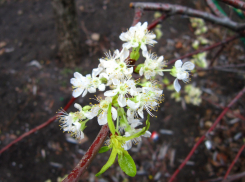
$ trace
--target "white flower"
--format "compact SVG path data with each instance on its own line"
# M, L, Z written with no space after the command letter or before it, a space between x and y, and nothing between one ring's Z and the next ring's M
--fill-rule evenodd
M159 105L162 101L163 100L162 93L160 96L158 92L150 91L142 92L144 93L141 93L134 97L133 101L129 99L127 100L127 104L129 107L127 114L128 117L133 118L134 116L138 117L138 115L142 118L144 118L143 109L145 109L148 113L149 115L154 116L151 112L152 110L157 111L157 109Z
M86 77L85 77L81 74L77 72L75 72L74 75L75 78L71 78L70 83L73 84L73 92L72 94L74 98L75 96L75 98L81 95L81 93L83 98L87 93L87 89L90 83L90 80Z
M177 77L174 82L174 87L177 92L179 92L181 88L180 84L178 83L178 79L181 80L186 83L187 81L188 83L190 79L189 78L189 72L187 72L193 70L195 66L192 62L188 61L183 64L181 60L177 60L175 63L175 65L171 70L171 75Z
M139 73L141 77L144 73L144 75L146 79L149 79L157 74L163 76L163 71L162 71L164 66L166 66L166 65L165 61L163 61L163 56L161 56L158 58L153 54L148 53L147 51L143 51L143 55L146 59L144 64L145 65L141 67Z
M127 41L123 45L124 48L130 49L131 47L135 48L140 46L140 48L144 51L148 50L146 46L147 44L152 46L153 44L158 43L154 40L156 37L156 35L148 31L147 27L149 23L145 22L142 26L140 22L133 27L129 27L131 28L126 32L122 33L119 37L122 41Z
M93 69L92 74L92 78L90 74L86 75L86 77L85 77L81 74L77 72L74 73L74 77L76 78L72 78L70 81L73 86L74 89L72 94L75 98L81 95L82 93L82 97L86 96L87 92L94 93L96 92L96 88L97 88L101 91L104 91L105 89L105 84L102 83L99 77L97 77L103 69L104 68L95 68L97 69Z
M83 111L81 106L79 104L75 103L74 107L75 107L80 111L74 112L76 113L70 112L69 115L66 111L62 110L61 110L57 113L62 114L58 116L59 121L63 123L60 125L63 130L63 131L67 132L71 132L73 136L74 136L78 139L80 139L84 138L84 133L82 131L81 124L82 120L86 119L86 116L84 115L84 111Z
M119 82L121 81L117 79L112 79L113 84L116 85L116 89L107 91L103 94L106 96L112 96L110 97L117 95L115 94L119 94L118 98L117 100L119 105L122 107L126 106L126 97L124 96L130 92L130 88L134 88L135 86L135 84L133 80L123 80L123 82Z
M112 102L112 98L110 97L106 97L105 100L101 100L97 99L99 102L99 104L95 104L91 109L89 112L85 113L85 116L90 119L94 118L96 115L98 120L99 125L103 125L107 123L107 115L110 102L111 104ZM117 110L113 107L111 107L111 111L113 120L116 120L117 116Z
M102 59L100 59L100 63L99 67L106 69L104 73L108 75L109 79L107 85L111 85L112 83L112 79L124 79L125 77L129 79L130 78L132 73L133 73L133 67L128 68L128 62L127 60L129 56L129 49L128 51L125 47L120 53L117 49L114 53L113 56L109 53L111 52L108 53L106 58Z
M71 128L70 132L72 132L72 136L76 137L78 139L83 139L84 138L84 134L82 130L81 129L81 123L77 122L75 122Z

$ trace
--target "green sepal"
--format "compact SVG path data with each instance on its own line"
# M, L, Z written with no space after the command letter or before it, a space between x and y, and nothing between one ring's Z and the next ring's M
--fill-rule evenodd
M103 153L108 151L109 150L111 149L107 146L104 146L100 148L99 153Z
M145 134L145 132L149 129L150 125L149 118L150 120L150 115L148 114L146 122L146 126L139 132L130 136L126 137L123 137L123 140L127 141L130 140L134 138L136 138L144 134Z
M133 159L132 158L129 154L123 153L119 155L118 156L118 162L120 167L128 176L133 177L136 175L137 171L136 166Z
M144 66L144 64L141 64L137 65L137 66L134 71L134 72L139 74L140 69Z
M111 109L112 105L110 102L109 106L107 116L108 125L111 133L114 135L115 133L115 128L112 118Z
M107 162L102 168L100 171L101 172L99 172L94 176L98 176L105 172L114 162L116 158L117 154L117 152L115 148L113 148L110 156Z
M177 70L175 66L173 66L173 68L171 70L170 74L175 77L177 76Z
M131 53L130 54L130 59L136 60L137 61L139 59L140 55L139 51L140 47L139 45L137 48L133 48Z
M82 108L83 111L87 111L91 109L91 106L87 105Z

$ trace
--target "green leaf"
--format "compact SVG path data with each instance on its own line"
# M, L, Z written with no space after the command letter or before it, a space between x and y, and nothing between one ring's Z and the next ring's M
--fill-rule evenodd
M115 148L113 148L110 156L107 162L102 168L100 171L101 172L99 172L94 176L98 176L105 172L114 162L116 158L117 154L117 152Z
M107 146L104 146L100 148L99 153L103 153L108 151L109 150L111 149Z
M145 134L145 132L149 129L150 125L149 118L150 120L150 115L148 114L146 122L146 126L139 132L130 136L126 137L123 137L123 140L127 141L130 140L134 138L136 138L144 134Z
M129 154L121 153L123 154L118 155L118 161L119 165L121 168L128 176L133 177L135 176L137 171L136 166L133 159L132 158Z
M109 106L107 116L108 125L111 133L114 135L115 133L115 128L112 118L111 112L111 108L112 106L110 102Z

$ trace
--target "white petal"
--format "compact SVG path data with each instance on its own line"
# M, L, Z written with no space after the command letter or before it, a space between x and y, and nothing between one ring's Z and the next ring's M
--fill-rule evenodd
M113 120L116 120L117 118L117 110L113 107L112 106L111 111Z
M115 96L118 92L118 90L116 89L112 90L110 90L105 92L104 95L105 96L110 96L108 97Z
M127 104L132 110L136 110L140 105L139 101L138 103L136 103L134 102L129 99L127 100Z
M175 63L175 67L177 68L181 68L182 64L182 61L181 60L177 60Z
M82 79L83 77L83 75L77 72L75 72L74 75L74 77L78 79Z
M122 107L126 106L126 99L121 93L118 98L118 104Z
M88 92L91 93L95 93L96 92L96 88L92 87L90 87L89 89L88 87Z
M147 131L146 130L145 134L141 135L145 137L150 137L151 136L151 132Z
M141 26L143 30L146 30L148 25L148 23L146 22Z
M103 113L99 115L98 118L98 123L99 125L103 125L107 123L107 112L101 112Z
M120 83L121 82L117 79L112 79L113 84L115 85L119 85Z
M192 62L188 61L184 63L182 67L182 69L187 70L193 70L195 66Z
M178 83L178 79L176 78L174 82L174 87L177 92L179 92L181 88L180 84Z
M142 106L139 110L138 108L138 113L141 118L143 119L144 117L143 111L143 107Z
M123 61L129 56L129 50L125 48L123 48L123 50L121 52L120 60Z
M71 84L75 86L79 86L81 84L81 80L76 78L71 78L70 81Z
M140 76L144 75L143 74L143 69L144 71L143 67L141 67L139 73Z
M142 51L142 53L143 57L148 58L149 56L149 55L148 51Z
M147 49L146 45L142 43L141 46L142 51L147 51Z
M87 89L85 89L82 95L82 97L86 96L87 92Z
M75 102L74 107L80 111L82 111L82 106L80 104L76 103Z
M92 77L96 77L103 69L104 68L96 68L92 70Z
M128 142L127 140L123 146L124 149L127 150L128 150L132 148L132 141L130 139Z
M76 98L82 94L84 90L84 89L80 87L81 88L78 88L74 90L73 91L72 95L75 99Z
M100 91L104 91L105 89L105 84L100 84L98 88Z

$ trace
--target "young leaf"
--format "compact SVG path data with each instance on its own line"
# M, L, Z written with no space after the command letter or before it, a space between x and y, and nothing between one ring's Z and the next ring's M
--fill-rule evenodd
M114 162L116 158L117 154L117 152L115 148L113 148L110 156L107 162L102 168L100 171L101 172L99 172L94 176L98 176L105 172Z
M135 176L137 171L136 166L133 159L132 158L129 154L121 153L123 154L118 155L118 161L119 165L124 172L129 176L133 177Z
M107 146L104 146L100 148L99 153L103 153L108 151L109 150L111 149Z
M107 117L108 124L110 131L114 136L115 133L115 127L112 119L111 110L112 105L110 103L109 105Z

